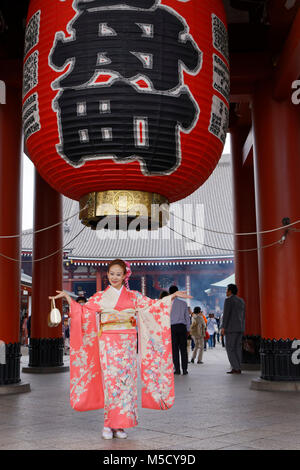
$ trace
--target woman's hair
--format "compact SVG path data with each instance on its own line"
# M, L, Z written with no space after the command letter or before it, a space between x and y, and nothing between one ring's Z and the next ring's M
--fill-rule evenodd
M116 259L112 261L109 264L108 268L108 272L109 272L112 266L116 265L120 266L123 270L123 271L125 275L127 271L126 269L126 265L124 261L120 259Z
M168 292L164 290L164 291L161 292L159 296L159 299L161 299L167 296L169 296L169 293Z
M201 312L201 308L199 306L195 306L197 307L194 307L194 312L193 313L199 314Z

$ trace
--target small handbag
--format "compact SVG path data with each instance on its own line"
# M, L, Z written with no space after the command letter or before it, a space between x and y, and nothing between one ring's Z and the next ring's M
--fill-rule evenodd
M51 327L57 327L61 322L61 315L60 311L56 308L54 299L51 299L51 310L48 316L48 326Z
M210 339L210 335L208 331L206 330L205 336L205 340L209 340Z

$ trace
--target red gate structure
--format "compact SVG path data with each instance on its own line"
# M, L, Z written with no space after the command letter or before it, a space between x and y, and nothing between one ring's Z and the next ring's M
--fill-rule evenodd
M225 20L217 23L215 33L214 58L208 66L220 70L215 84L219 113L205 125L209 132L198 141L192 137L193 117L182 135L183 147L197 158L197 147L207 156L211 150L211 134L218 138L218 152L222 150L223 133L226 126L224 115L229 114L229 130L231 137L233 177L236 282L241 296L246 300L246 323L245 338L254 348L259 344L261 364L261 379L264 383L300 381L300 362L297 351L300 332L300 201L300 0L223 0L223 6L227 16L229 47L229 62L224 58L221 46ZM25 35L25 25L31 1L24 0L21 7L10 0L2 0L0 9L0 279L2 290L0 313L0 340L6 344L6 361L0 365L0 387L20 384L20 244L21 212L22 96L35 87L31 64L27 64L27 76L23 83L23 57L36 39L29 29ZM50 369L63 366L62 327L48 328L46 320L49 308L48 294L62 287L62 226L56 224L61 221L61 195L64 191L64 169L62 160L56 177L55 170L45 158L48 136L39 140L35 107L25 129L35 137L24 150L30 154L36 153L39 164L36 171L34 209L34 231L54 225L52 229L35 234L33 255L32 320L30 355L30 367ZM184 15L184 8L190 8L200 0L179 0L159 1L145 0L145 8L154 9L159 3ZM203 181L199 172L201 161L190 172L193 191L207 178L217 163L218 156L213 152L213 163L205 160ZM193 91L193 95L201 94L197 86L197 66L182 70L182 75ZM135 123L140 133L135 135L139 146L147 146L146 118L140 115ZM71 32L69 37L58 36L56 44L63 43L62 56L53 58L53 67L58 72L71 40ZM68 194L79 200L83 194L81 178L75 178ZM205 114L205 93L201 105L193 97L189 101L200 121ZM86 167L91 178L89 193L98 192L93 181L96 164L90 161ZM180 199L180 180L174 177L166 192L179 192L173 200ZM76 8L87 8L88 2L95 8L97 0L81 1L73 3L74 16L78 15ZM183 181L188 182L186 169L193 160L183 154ZM140 170L137 164L132 160L130 176L134 179ZM139 56L147 69L151 61L151 54ZM100 31L113 35L114 31L103 22ZM103 129L103 140L110 141L110 127ZM155 193L159 192L162 182L154 175ZM142 25L145 36L153 33L146 21ZM230 91L228 108L226 92L230 66ZM99 64L107 64L107 57L101 53L97 60ZM87 129L82 129L80 135L85 144L88 138ZM146 171L159 171L145 161ZM119 166L119 177L124 178L124 164ZM149 83L138 80L136 86L148 87ZM183 43L187 44L189 31L185 30ZM65 2L52 0L60 9ZM104 103L99 111L106 112L108 105ZM68 81L66 77L64 93L68 93ZM161 98L170 98L167 92L162 92ZM130 0L132 8L136 8L136 0ZM197 38L197 30L191 30L192 36ZM211 101L211 91L207 91L207 100ZM78 112L83 114L85 109L83 104ZM186 101L182 106L185 111L189 105ZM42 6L45 1L31 2ZM76 84L80 93L80 81ZM88 150L89 160L93 154ZM51 260L48 255L55 252ZM28 101L26 111L31 107ZM43 98L48 94L43 90Z

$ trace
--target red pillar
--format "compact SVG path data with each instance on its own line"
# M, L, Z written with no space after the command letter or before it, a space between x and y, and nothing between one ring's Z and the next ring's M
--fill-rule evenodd
M256 233L256 216L253 165L249 164L243 166L243 148L248 132L248 128L244 128L237 125L231 129L231 150L232 156L234 219L234 233ZM246 321L245 336L256 337L261 335L259 291L258 266L258 255L257 251L237 251L240 250L249 250L257 248L257 239L256 235L243 236L235 236L235 273L236 281L239 291L238 295L244 299L246 304Z
M70 292L72 292L72 272L70 272L67 268L68 275L68 279L64 279L63 282L63 286L64 290L66 290Z
M262 231L282 226L283 218L288 217L292 222L299 219L300 211L300 108L292 104L290 100L278 102L271 97L272 83L259 83L253 98L253 114L255 177L257 220L257 229ZM262 377L271 380L300 380L300 369L292 361L291 355L292 349L292 340L300 337L300 234L289 230L286 240L283 244L259 250L260 301L261 305L262 351ZM260 247L277 241L284 233L284 229L273 233L260 235L258 241Z
M63 349L62 324L54 328L49 328L47 320L51 307L49 295L55 295L56 290L62 290L62 260L63 256L62 249L63 242L62 233L62 226L61 224L56 227L35 234L33 244L32 309L31 338L29 352L29 367L44 367L59 366L63 365ZM55 224L62 221L62 196L49 186L35 170L34 222L34 232ZM56 305L62 313L62 305L61 301L56 301ZM38 260L46 257L47 258L39 262ZM57 254L49 256L52 252Z
M0 227L0 236L20 234L21 230L21 135L21 88L6 84L6 104L0 104ZM6 365L0 365L0 385L16 383L20 382L20 238L0 238L0 253L18 261L12 261L0 256L0 282L2 294L0 312L0 340L6 344Z
M102 280L101 269L99 266L96 271L96 289L97 293L98 291L102 291Z

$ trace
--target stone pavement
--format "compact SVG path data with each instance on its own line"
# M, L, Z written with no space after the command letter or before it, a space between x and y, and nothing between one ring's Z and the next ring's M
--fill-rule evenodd
M300 449L300 403L299 394L294 392L271 392L250 390L250 380L260 374L256 371L248 371L240 375L225 375L229 367L225 350L219 344L215 349L204 352L204 365L189 364L189 376L175 376L175 389L176 397L174 406L169 411L158 411L139 408L140 418L138 427L128 430L128 440L119 440L105 441L101 439L103 416L103 410L80 413L72 410L69 404L69 373L43 374L22 374L22 381L31 383L31 392L0 397L0 450L34 449L119 450L218 450L259 450ZM22 365L28 365L28 356L22 355ZM70 359L66 355L65 364Z

